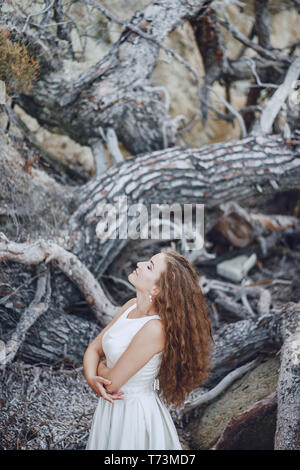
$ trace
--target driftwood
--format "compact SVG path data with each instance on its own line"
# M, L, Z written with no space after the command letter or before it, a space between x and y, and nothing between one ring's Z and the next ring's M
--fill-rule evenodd
M279 379L276 393L273 393L268 397L253 405L247 411L233 419L227 426L214 448L218 450L227 449L239 449L239 441L240 437L247 428L253 426L277 409L276 430L274 441L274 450L299 450L300 410L299 396L300 352L300 304L289 304L282 310L282 329L283 341L281 349L281 362ZM248 447L243 447L249 449L249 442ZM244 446L247 445L244 441ZM199 402L201 402L201 396Z
M149 79L156 65L160 48L177 60L192 73L196 86L196 99L200 101L204 120L207 119L207 109L213 108L217 116L228 121L237 118L244 129L242 114L262 110L257 104L261 91L267 87L277 88L286 72L290 82L297 71L297 57L292 45L288 54L273 48L270 39L270 21L268 15L268 2L255 3L256 27L252 32L258 36L258 43L246 37L231 23L225 7L221 4L215 6L211 0L191 1L187 3L181 0L170 0L148 5L139 11L128 21L123 20L96 0L80 0L79 4L86 6L87 11L98 10L111 21L123 26L119 39L104 58L71 81L64 79L60 73L64 59L74 58L70 31L74 26L74 21L66 12L61 2L49 6L48 16L53 8L53 20L58 22L56 36L49 33L44 25L48 22L44 17L38 28L30 20L30 11L27 18L23 11L6 12L1 15L0 25L10 29L13 41L25 41L31 54L38 57L41 63L40 78L31 92L15 96L16 102L40 122L45 128L66 134L82 144L92 146L98 175L107 165L104 149L104 144L108 147L115 163L121 159L120 150L114 142L116 136L133 155L163 148L177 144L180 136L192 123L179 131L176 117L172 120L168 111L168 100L164 103L161 95L168 92L162 87L154 87ZM174 51L166 47L163 43L168 34L185 21L190 21L195 33L195 37L205 68L204 86L201 91L197 71ZM235 81L252 77L257 81L259 88L244 110L235 110L230 103L230 85ZM230 113L222 113L210 104L209 91L216 80L226 82L227 101L222 99ZM222 27L226 28L232 36L245 46L236 61L228 57ZM266 109L259 123L259 129L267 134L275 118L269 119L269 109ZM281 92L279 97L275 95L271 108L276 117L286 95ZM257 54L250 58L243 55L248 47ZM272 77L273 83L261 83L265 76ZM84 32L77 28L77 33L84 36ZM285 94L289 88L285 83ZM198 112L195 121L200 117Z
M37 365L44 365L57 367L79 367L82 363L83 356L88 345L102 330L94 323L80 318L68 317L64 312L59 313L50 310L45 315L42 322L39 322L36 327L31 329L27 334L23 343L18 345L18 351L16 359L21 360L28 364ZM0 367L5 368L5 364Z
M270 312L270 314L254 319L241 320L237 322L227 324L219 328L214 335L216 346L213 353L213 369L205 385L210 386L214 385L229 372L243 364L252 360L261 352L266 351L277 351L282 343L282 331L281 333L284 311L284 307L278 312Z
M230 314L230 318L234 320L238 320L250 318L258 318L258 316L268 315L272 304L272 297L270 292L262 286L271 286L276 284L291 285L293 280L277 279L266 280L259 283L252 283L244 280L241 284L234 284L230 282L226 282L213 279L209 279L203 275L198 279L203 293L207 294L210 292L214 294L213 299L213 310L214 316L212 320L218 323L225 316L221 311L217 311L216 305L220 306ZM253 311L248 301L248 297L256 299L256 305Z

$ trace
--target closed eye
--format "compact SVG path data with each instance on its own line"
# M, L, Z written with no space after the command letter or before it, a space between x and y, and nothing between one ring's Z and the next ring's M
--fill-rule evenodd
M153 270L154 266L154 264L151 258L150 260L151 264L152 262L153 268L150 269ZM149 265L148 268L149 270ZM151 265L150 264L150 266L151 266Z

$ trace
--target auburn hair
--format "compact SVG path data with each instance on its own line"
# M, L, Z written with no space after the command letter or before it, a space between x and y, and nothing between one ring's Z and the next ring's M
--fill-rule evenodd
M208 376L210 371L212 346L213 339L211 329L211 321L208 306L200 287L197 272L190 262L182 255L174 250L161 249L161 253L165 253L166 267L156 284L160 292L153 298L153 307L161 318L164 326L165 336L165 345L157 378L159 379L159 393L166 403L177 408L181 406L190 392L201 385Z

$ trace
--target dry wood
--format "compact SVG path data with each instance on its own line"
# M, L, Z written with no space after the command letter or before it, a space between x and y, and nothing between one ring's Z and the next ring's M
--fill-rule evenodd
M276 91L265 107L262 113L259 121L255 124L253 128L252 133L256 135L260 133L265 134L269 134L271 131L273 123L283 104L292 90L292 87L296 80L297 80L300 73L300 58L296 58L290 66L288 71L282 84Z
M246 296L254 297L258 297L257 310L257 315L266 315L269 313L271 302L271 295L269 291L259 286L254 286L248 283L244 282L239 285L228 282L210 279L203 275L199 279L199 283L204 294L208 294L211 291L216 292L217 297L216 297L215 302L227 310L238 319L244 319L248 317L254 318L256 315L251 308L249 310L249 304ZM284 284L292 282L288 281L278 279L280 280L273 280L269 281L269 285L282 282ZM243 306L242 306L236 302L241 299ZM234 296L234 300L230 297L230 296Z
M300 399L299 401L300 393L300 303L291 306L284 314L284 342L281 351L281 361L277 392L278 402L277 421L274 450L300 450Z
M258 358L243 365L232 371L228 374L213 388L207 392L198 395L199 391L197 393L197 390L193 392L192 397L185 401L183 406L182 415L183 415L198 407L209 404L210 403L223 393L225 389L229 387L233 382L258 365L259 361Z
M205 146L199 150L175 148L144 155L135 159L129 159L117 167L110 168L103 176L88 183L72 193L75 209L70 220L70 231L78 234L89 263L93 262L94 271L99 278L125 246L126 240L117 238L105 240L97 237L96 226L101 220L101 215L105 204L112 204L118 221L121 210L137 202L141 202L147 206L149 218L151 213L150 205L176 202L205 204L207 219L205 226L206 233L214 226L221 216L218 204L235 199L240 200L263 193L267 195L297 186L299 180L300 164L294 149L286 145L280 136L261 137L250 137L241 140ZM134 220L134 216L128 216L128 225ZM87 235L81 231L83 225L86 229ZM277 184L275 188L273 183L274 179ZM119 195L125 198L121 201Z
M35 242L17 243L10 241L2 234L2 242L0 242L0 262L7 260L19 263L28 264L39 264L43 263L48 264L50 261L57 267L73 282L77 285L84 295L86 300L91 306L98 321L105 326L107 322L111 320L119 308L109 302L99 284L93 275L75 255L69 252L51 240L47 241L42 239Z
M1 214L8 232L0 236L0 262L24 264L24 270L34 264L41 274L31 298L25 288L21 314L13 318L5 332L7 356L2 377L7 391L0 390L2 399L10 403L2 416L3 424L15 418L12 434L10 425L4 439L6 447L27 448L72 448L75 439L79 448L87 437L87 408L78 407L78 396L74 394L75 379L50 391L53 366L69 367L80 364L87 345L112 318L119 307L113 306L113 294L100 285L101 279L114 279L120 291L131 290L124 278L136 260L134 253L121 258L123 248L127 248L128 239L101 239L96 232L104 203L112 204L119 218L118 196L127 195L129 205L142 202L149 208L151 203L204 203L206 211L205 235L215 226L234 246L245 247L257 240L264 255L281 238L292 233L295 241L299 228L298 217L248 213L233 201L298 189L300 175L298 117L288 110L285 135L266 135L279 127L275 121L300 70L299 59L295 54L297 43L281 50L272 47L268 0L254 1L256 23L247 38L231 22L224 3L207 0L159 0L148 5L128 20L122 20L101 4L92 0L80 0L83 4L101 11L111 20L123 26L120 37L105 57L71 81L65 80L62 74L64 59L75 59L71 36L73 21L65 23L67 17L64 2L58 1L45 3L41 24L32 22L37 13L21 14L23 8L0 15L0 24L9 27L13 43L25 41L30 52L40 60L40 79L30 93L15 94L13 100L48 130L63 133L93 150L97 177L81 186L77 183L87 178L59 164L56 158L43 150L8 104L3 105L8 118L7 129L0 129L0 184ZM205 406L219 396L231 382L255 365L265 351L282 349L278 395L276 449L299 449L299 304L277 305L264 284L240 285L200 278L200 282L212 296L216 330L213 335L217 344L212 356L212 371L204 386L189 397L183 416ZM261 113L251 134L246 138L205 146L200 149L186 147L180 137L200 116L199 109L186 129L178 130L180 116L170 118L170 97L165 87L152 85L151 80L161 49L188 69L193 75L197 99L201 99L204 119L209 117L208 110L213 110L218 118L231 122L237 117L244 136ZM205 69L204 85L200 96L200 81L196 70L176 53L163 44L169 33L187 20L192 24ZM275 405L272 397L256 404L228 427L217 446L225 446L231 433L258 419ZM252 81L245 110L237 110L232 106L231 85L239 79ZM81 296L73 296L76 286L91 306L96 322L68 315ZM243 45L236 59L229 58L220 25ZM216 81L225 88L225 98L216 94L227 110L222 112L210 103L209 92ZM53 403L63 389L66 393L69 412L58 415ZM8 294L0 301L1 309L8 298L15 296L20 286L13 286L5 279L0 289ZM119 259L122 266L115 276L105 277L105 272ZM15 126L27 135L25 140L10 135L9 126ZM120 141L135 157L125 161L118 145ZM269 88L277 89L268 103L260 92ZM115 165L106 172L105 145ZM222 307L231 314L235 322L224 325ZM43 172L30 147L37 149L46 168ZM288 256L297 258L299 252L278 246L277 251L287 250ZM55 35L46 28L50 20L58 23ZM203 259L215 257L204 248L201 254ZM287 274L283 264L274 277ZM12 233L17 234L22 243L10 241ZM32 211L32 223L21 225ZM41 228L34 218L37 213L43 223ZM73 180L78 186L66 186L65 181ZM73 372L62 370L61 374L70 378ZM44 203L50 200L51 217ZM48 368L43 372L38 363L48 364ZM251 58L244 55L248 48L252 49ZM42 382L45 376L50 382L44 388ZM189 254L190 259L197 261L197 255ZM157 251L161 245L151 242ZM19 358L29 363L20 365Z
M210 387L216 385L225 375L241 365L251 361L264 351L275 352L281 347L283 339L282 334L282 324L283 320L281 312L284 311L284 307L280 307L275 311L271 310L269 314L255 319L240 320L236 322L223 325L214 333L214 338L216 346L212 355L212 369L210 375L204 385L206 387Z
M37 282L37 288L35 296L29 307L25 310L11 338L7 343L5 349L6 355L4 359L1 363L1 368L12 362L17 352L21 346L26 336L26 333L39 317L48 310L51 297L50 275L49 266L43 273L42 271Z
M271 28L271 21L269 15L269 0L255 0L254 5L255 9L256 27L258 37L258 41L259 45L266 49L271 49L272 47L270 40Z
M222 307L229 312L233 318L239 320L248 318L247 317L249 312L248 312L247 308L244 307L240 305L223 292L217 292L217 295L215 299L215 303L220 306Z
M259 213L250 212L243 208L235 201L230 201L227 203L221 204L220 207L224 212L223 216L217 223L215 228L222 233L222 234L233 246L242 247L248 246L250 244L256 239L260 240L265 235L275 232L279 234L278 238L291 229L299 230L299 218L294 216L285 216L280 214L276 215L267 215ZM270 183L276 186L276 182Z
M212 0L191 1L187 3L180 0L168 0L154 5L150 4L126 23L119 39L105 57L96 64L82 73L71 82L63 79L62 75L54 73L50 75L43 70L33 90L25 96L17 96L16 101L50 131L54 128L68 135L82 145L90 145L102 140L103 129L113 128L118 138L133 155L174 145L177 141L177 123L173 122L159 93L152 85L149 79L155 67L161 45L171 30L179 26L185 19L204 14ZM1 14L0 25L4 24L12 30L15 40L26 39L28 46L33 52L38 53L32 36L36 33L29 23L24 31L24 21L19 15ZM43 54L43 47L47 50L53 47L54 38L46 33L40 41L39 53L43 56L42 61L46 61L46 54ZM59 59L55 65L58 70L63 58L60 52L60 46L66 46L56 37L55 52L48 53L54 63L53 56L56 52ZM97 1L85 0L86 3L103 10ZM94 147L95 157L103 160L103 151L96 152L98 146Z

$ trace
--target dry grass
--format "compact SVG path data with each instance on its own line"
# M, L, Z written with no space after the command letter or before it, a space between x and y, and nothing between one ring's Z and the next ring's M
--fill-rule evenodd
M87 385L81 368L66 370L54 370L50 367L42 366L31 366L17 360L0 373L0 381L1 385L0 392L0 450L25 450L84 449L87 441L92 418L98 399L96 395Z
M23 43L13 43L10 39L10 31L6 28L1 27L0 30L0 79L6 83L6 89L8 94L15 92L22 93L28 93L32 88L34 83L38 78L39 61L29 55L26 45Z

